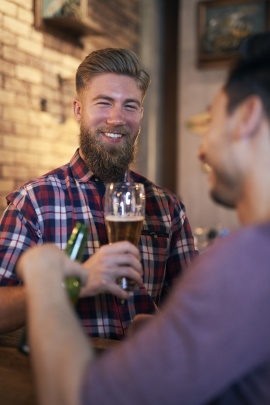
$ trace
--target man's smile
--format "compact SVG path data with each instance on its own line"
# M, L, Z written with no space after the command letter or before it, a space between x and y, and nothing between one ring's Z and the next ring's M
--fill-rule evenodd
M122 143L123 141L130 133L128 129L112 128L98 128L97 132L96 133L97 137L100 137L100 139L103 139L103 142L114 143Z
M103 134L106 135L104 136L114 139L120 138L124 135L123 134L119 133L109 133L107 132Z

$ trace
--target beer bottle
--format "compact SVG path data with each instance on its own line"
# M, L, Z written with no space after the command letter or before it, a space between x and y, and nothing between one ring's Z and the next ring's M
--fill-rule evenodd
M69 255L71 260L76 260L81 262L83 257L83 252L87 239L88 232L88 228L85 224L77 223L68 241L67 246L65 251ZM64 283L64 287L65 287L70 298L74 306L76 306L78 299L80 288L80 281L78 277L74 277L70 276L65 279Z
M83 252L87 239L88 231L88 227L84 224L78 222L74 228L71 235L69 239L66 247L65 252L70 256L71 260L76 260L81 262L83 257ZM63 287L66 288L67 293L71 301L75 307L77 303L80 290L80 279L77 277L70 276L65 279L63 283ZM18 347L19 351L25 354L30 354L30 349L27 340L26 328L23 333Z

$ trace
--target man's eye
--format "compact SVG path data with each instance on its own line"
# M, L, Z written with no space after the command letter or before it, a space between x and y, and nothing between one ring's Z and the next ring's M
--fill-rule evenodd
M102 106L110 106L110 103L108 102L98 102L97 105Z
M129 104L125 106L128 110L135 111L139 108L135 105L131 105Z

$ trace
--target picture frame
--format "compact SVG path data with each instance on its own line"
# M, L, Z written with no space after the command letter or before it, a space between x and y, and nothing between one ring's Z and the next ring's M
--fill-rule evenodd
M71 37L78 38L82 36L93 35L103 35L104 33L102 27L91 18L91 11L87 0L35 0L34 6L35 14L35 28L39 30L49 32L56 35L61 32L67 35L67 39L70 39Z
M198 2L197 10L198 22L197 42L198 44L197 63L199 68L212 67L222 67L228 64L232 58L236 55L241 42L250 35L267 31L270 27L269 4L270 0L206 0Z

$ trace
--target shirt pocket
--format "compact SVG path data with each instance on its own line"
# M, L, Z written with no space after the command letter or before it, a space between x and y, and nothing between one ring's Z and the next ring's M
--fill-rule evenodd
M154 301L158 304L160 295L163 287L166 275L166 265L170 250L170 229L166 228L166 226L159 226L158 229L152 226L144 227L141 233L140 244L140 249L142 257L143 273L143 281L146 289Z

